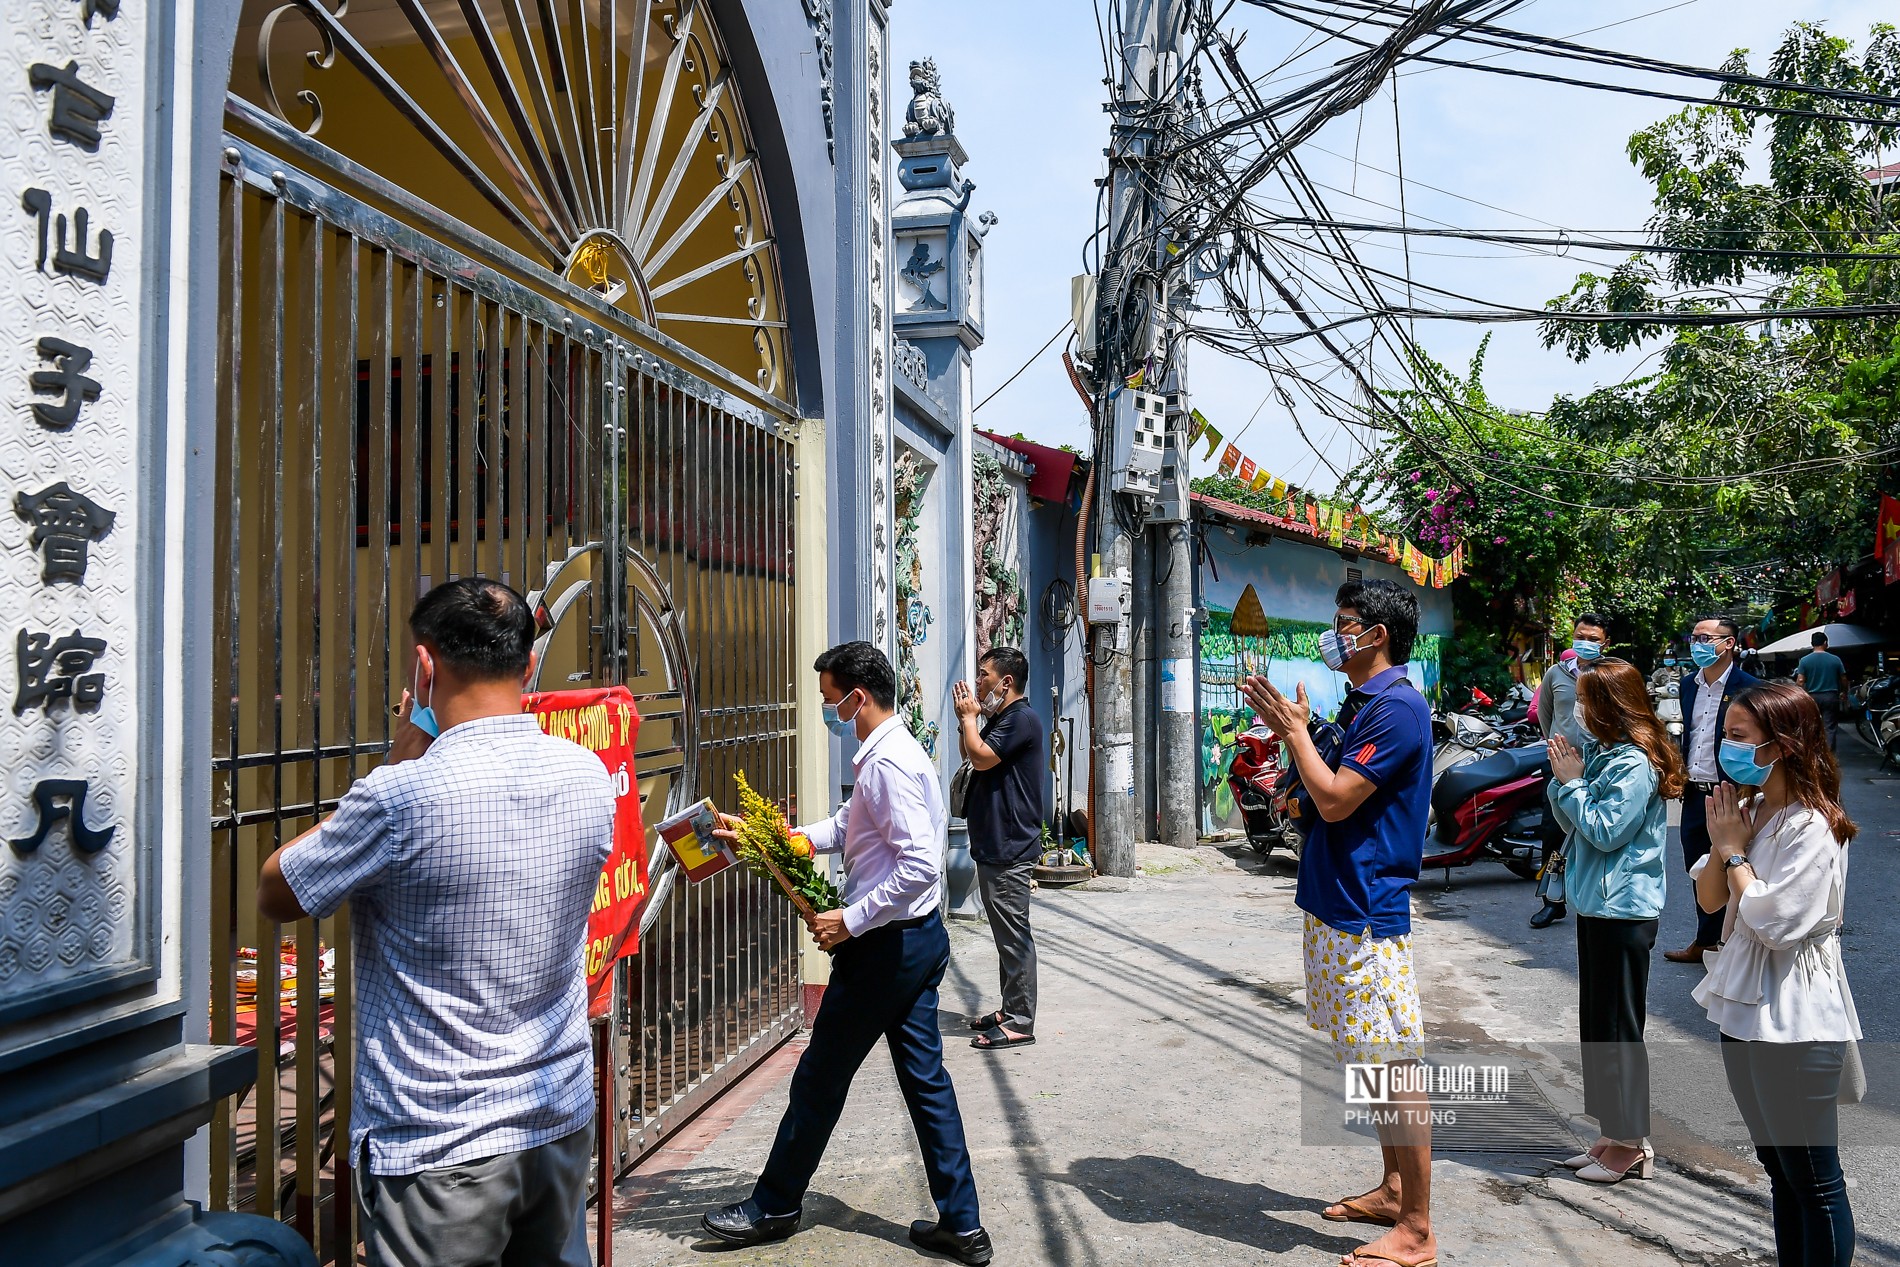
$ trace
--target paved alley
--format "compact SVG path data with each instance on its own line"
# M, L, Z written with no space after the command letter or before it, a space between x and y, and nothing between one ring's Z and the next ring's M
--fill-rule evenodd
M1292 866L1227 846L1181 851L1145 847L1135 881L1038 893L1034 911L1043 961L1040 1043L991 1056L969 1049L965 1019L994 1003L995 955L983 924L957 922L941 1017L998 1263L1051 1264L1328 1262L1371 1237L1319 1218L1321 1205L1370 1186L1378 1160L1369 1143L1318 1147L1302 1129L1301 1107L1337 1114L1338 1088L1304 1019ZM1533 1071L1534 1099L1548 1120L1533 1152L1442 1152L1435 1168L1435 1214L1445 1264L1771 1262L1765 1185L1743 1142L1708 1029L1686 1000L1689 978L1659 960L1652 985L1660 1178L1606 1190L1580 1184L1554 1164L1571 1128L1588 1141L1575 1062L1574 932L1567 923L1537 935L1522 922L1534 905L1528 884L1479 869L1421 883L1415 938L1433 1047L1509 1054ZM691 1263L718 1252L734 1263L911 1263L923 1257L904 1238L909 1221L933 1214L908 1120L881 1048L867 1064L806 1205L806 1231L779 1245L731 1252L702 1241L695 1229L703 1210L745 1196L784 1106L794 1044L620 1187L615 1258L620 1267ZM1873 814L1870 762L1854 792L1868 832L1854 862L1857 881L1893 883L1887 833ZM1897 1263L1892 1205L1858 1181L1862 1263ZM1890 1151L1855 1149L1848 1168L1858 1179L1887 1167ZM1848 1129L1893 1115L1870 1104L1843 1115ZM1685 884L1674 893L1664 940L1686 919ZM1878 1000L1876 981L1859 977L1864 998Z

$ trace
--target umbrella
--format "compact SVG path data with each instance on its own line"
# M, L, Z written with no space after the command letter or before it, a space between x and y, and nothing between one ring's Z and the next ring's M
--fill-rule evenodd
M1760 654L1769 655L1803 652L1811 650L1812 636L1816 633L1825 633L1832 649L1851 647L1884 645L1888 640L1877 631L1864 626L1834 622L1805 629L1778 640L1760 649Z

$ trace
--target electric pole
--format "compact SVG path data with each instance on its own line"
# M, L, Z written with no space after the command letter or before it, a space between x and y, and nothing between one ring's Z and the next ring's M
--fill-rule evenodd
M1166 260L1165 207L1157 179L1164 131L1178 120L1185 89L1180 45L1190 0L1125 0L1112 54L1119 65L1113 89L1107 233L1094 289L1097 341L1094 364L1098 478L1094 517L1096 546L1089 586L1090 649L1095 681L1093 712L1094 862L1103 875L1132 877L1145 793L1135 778L1135 696L1133 667L1138 653L1130 621L1132 588L1152 585L1152 571L1132 568L1135 538L1160 487L1161 462L1168 426L1160 372L1168 305L1162 267ZM1181 614L1151 605L1157 631L1165 636ZM1161 763L1143 761L1145 774Z

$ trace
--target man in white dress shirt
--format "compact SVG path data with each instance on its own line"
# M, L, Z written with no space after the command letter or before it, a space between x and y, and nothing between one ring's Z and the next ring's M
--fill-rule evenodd
M1716 757L1726 724L1729 702L1739 691L1761 683L1736 663L1739 628L1733 619L1714 615L1695 624L1689 642L1696 670L1682 679L1679 694L1685 725L1682 744L1689 780L1684 794L1679 833L1683 848L1685 868L1693 874L1694 865L1711 850L1706 810L1710 794L1725 780ZM1697 908L1697 933L1689 947L1665 952L1667 961L1700 964L1705 951L1721 944L1723 912L1706 913Z
M807 924L820 947L834 954L831 979L791 1084L789 1105L751 1198L705 1214L703 1230L725 1243L747 1245L785 1239L799 1228L802 1200L844 1106L854 1075L881 1035L886 1040L916 1133L939 1218L912 1223L910 1239L924 1248L975 1266L991 1262L992 1244L981 1224L963 1125L945 1062L938 1020L938 988L949 962L949 941L939 909L946 814L936 766L894 712L896 679L887 657L861 640L832 648L815 662L827 726L837 735L856 734L853 795L831 818L801 829L817 852L840 852L846 872L840 910L818 915Z

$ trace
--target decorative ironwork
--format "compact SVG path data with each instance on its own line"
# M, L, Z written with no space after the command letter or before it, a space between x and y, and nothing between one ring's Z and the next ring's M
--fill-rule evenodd
M232 94L267 111L270 127L317 138L340 156L427 202L722 365L740 367L768 394L790 399L786 328L776 247L744 111L706 0L606 0L563 10L522 0L400 0L350 9L350 0L248 0L241 30L255 30L255 57L233 63ZM258 115L233 111L233 126L250 127ZM273 149L268 129L251 137Z
M409 679L403 619L413 600L439 578L485 574L533 592L543 619L541 686L625 683L643 713L636 772L648 820L730 784L738 767L783 799L796 784L792 445L774 414L708 368L696 373L637 349L598 320L619 260L610 251L579 254L564 302L480 262L466 239L450 243L277 159L260 144L227 134L222 179L215 568L222 582L207 630L220 650L213 663L211 1041L257 1048L255 1089L219 1107L210 1130L211 1205L283 1217L335 1261L353 1262L348 1149L352 993L348 912L279 929L257 917L256 870L272 849L317 819L389 748L392 705ZM606 1172L617 1173L797 1026L796 926L762 882L740 871L700 886L676 885L655 855L639 953L619 970L612 1044L618 1106ZM63 484L18 509L67 557L110 527L110 511L87 515ZM106 822L56 789L41 855L84 860L80 831ZM0 979L14 960L0 936Z

